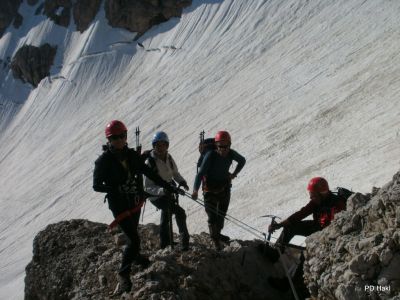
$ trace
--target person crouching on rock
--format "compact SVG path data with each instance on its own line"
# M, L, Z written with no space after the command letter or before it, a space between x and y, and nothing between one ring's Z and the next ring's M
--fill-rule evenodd
M283 227L283 230L276 243L281 246L283 251L285 244L286 246L295 235L308 236L315 232L319 231L329 225L334 218L334 215L346 208L346 203L344 199L332 193L329 188L328 182L323 177L315 177L310 180L307 187L309 193L310 199L309 203L298 211L294 213L285 220L279 223L274 223L270 225L268 231L272 234L275 230ZM312 214L313 216L313 220L302 220Z
M238 174L244 166L246 161L244 157L231 148L231 139L230 134L226 131L219 131L215 137L215 141L217 149L214 151L210 151L205 155L195 179L192 196L193 199L197 199L200 186L202 183L205 205L205 209L208 216L208 224L211 238L217 250L221 249L220 241L229 241L229 237L221 234L224 224L224 219L226 215L230 201L231 191L231 182ZM237 161L237 165L233 173L229 173L229 169L233 161Z
M172 186L147 166L146 166L138 153L127 145L127 128L121 121L113 120L106 126L105 135L108 141L107 145L103 146L103 152L95 162L93 177L93 189L98 192L105 193L108 201L109 208L112 212L115 219L113 223L117 223L120 228L127 237L128 244L123 253L121 265L118 272L120 285L117 294L130 291L132 286L130 278L131 264L133 261L145 267L149 265L148 258L140 254L140 240L137 229L144 197L142 178L142 174L152 179L155 183L164 188L172 193L176 192L176 188Z

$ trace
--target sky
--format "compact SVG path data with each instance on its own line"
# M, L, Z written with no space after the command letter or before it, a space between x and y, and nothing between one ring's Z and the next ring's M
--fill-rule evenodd
M194 0L192 5L184 10L181 17L153 27L135 42L136 33L108 26L103 7L85 32L78 33L72 23L69 28L60 27L44 17L33 15L38 5L31 7L24 1L18 12L25 17L21 29L9 27L0 40L0 60L13 56L23 44L39 46L46 42L59 47L50 74L35 88L14 78L8 68L0 68L0 268L0 299L23 299L25 267L32 258L32 243L35 235L49 224L63 220L82 218L104 223L112 222L112 214L103 202L104 195L92 190L92 174L95 160L101 153L101 145L105 142L104 129L109 120L120 119L127 125L129 146L135 146L134 128L140 126L143 149L150 149L152 135L159 130L167 132L170 139L170 152L191 187L196 171L198 136L203 129L208 137L213 137L218 130L228 130L232 137L232 148L247 158L247 164L233 183L229 214L261 231L265 231L268 221L261 215L272 214L285 218L308 202L306 186L309 179L316 176L324 176L332 187L341 186L364 193L387 183L400 168L400 105L399 2L385 0L365 1L357 0L317 1L295 0L272 1ZM187 198L181 198L180 202L187 212L190 233L207 232L206 215L202 207ZM222 232L234 238L252 239L257 237L228 222ZM159 223L159 212L147 203L142 223Z

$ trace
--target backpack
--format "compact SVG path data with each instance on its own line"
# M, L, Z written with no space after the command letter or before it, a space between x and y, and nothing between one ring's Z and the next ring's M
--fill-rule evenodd
M200 156L197 163L197 173L203 161L204 157L209 151L213 151L217 149L216 148L215 139L213 138L206 138L208 139L204 139L201 143L203 146L203 148L201 152L200 151Z
M346 202L350 196L354 194L354 192L348 189L341 187L337 187L335 191L333 193L342 199Z

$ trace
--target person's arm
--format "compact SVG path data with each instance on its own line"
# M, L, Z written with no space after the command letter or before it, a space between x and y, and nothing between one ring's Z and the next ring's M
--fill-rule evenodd
M164 180L155 172L148 166L144 163L143 159L135 152L133 152L134 158L135 159L138 166L139 172L146 176L147 177L151 180L157 185L164 188L169 192L174 193L179 193L183 192L181 191Z
M231 149L232 153L232 159L236 161L237 163L237 165L234 171L231 175L231 179L236 177L237 176L244 166L246 162L246 159L241 155L237 152L235 150Z
M316 205L313 201L309 201L309 203L298 211L294 213L286 219L290 222L289 223L288 225L302 220L308 216L312 214L316 206Z
M199 171L196 175L193 188L193 193L195 193L197 194L199 189L201 185L201 180L204 175L207 174L208 169L210 168L211 160L211 156L213 153L213 151L209 151L205 156L201 165L199 169Z
M93 173L93 187L94 191L104 193L108 193L113 192L114 188L105 184L105 182L107 171L104 162L101 158L100 158L95 161L95 165Z
M169 155L169 159L171 160L173 167L173 178L179 185L183 187L186 191L190 189L189 188L186 181L183 177L179 172L176 162L174 160L171 155Z
M154 183L151 179L146 176L144 176L144 187L146 192L151 195L158 196L162 196L166 193L164 193L164 189L158 185ZM145 163L146 166L150 167L150 162L149 164L148 158Z
M286 219L281 222L272 224L269 226L268 231L272 233L273 232L277 229L281 228L282 227L286 227L291 225L294 223L302 220L311 214L312 214L315 208L316 204L312 201L310 201L307 205L303 207L298 211L294 213Z

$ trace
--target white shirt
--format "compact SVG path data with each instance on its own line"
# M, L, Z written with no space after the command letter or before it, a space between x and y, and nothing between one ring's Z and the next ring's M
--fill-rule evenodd
M156 170L161 178L168 182L172 182L174 180L179 183L181 183L185 180L179 172L176 164L171 155L168 152L166 162L156 156L153 150L150 152L150 156L154 159L157 170ZM165 195L164 189L156 184L150 179L145 176L144 179L144 183L145 191L150 194L157 197L149 197L148 200L154 200L164 195ZM151 165L148 158L145 163L151 168Z

